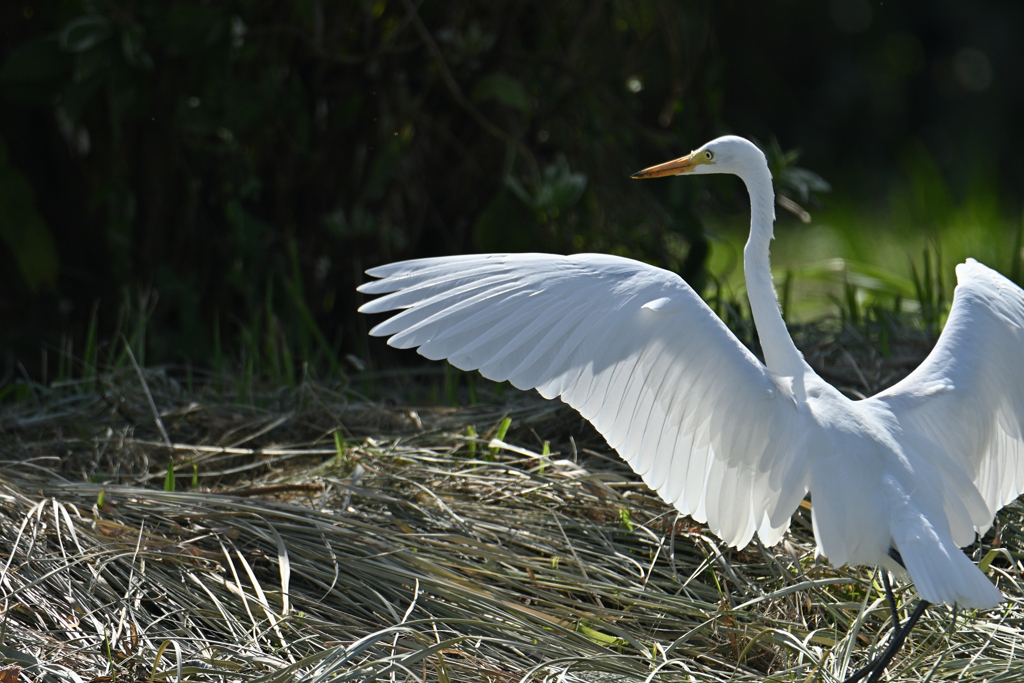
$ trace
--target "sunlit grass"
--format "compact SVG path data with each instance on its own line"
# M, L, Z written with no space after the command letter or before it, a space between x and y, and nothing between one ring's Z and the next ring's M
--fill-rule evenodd
M926 164L894 189L886 201L870 205L841 194L827 197L827 207L812 212L812 221L806 225L780 209L770 258L778 288L790 275L792 291L787 313L789 322L805 322L843 314L849 300L844 289L851 284L861 305L880 304L890 309L900 297L903 312L919 310L914 271L923 272L925 259L939 264L930 274L949 296L955 285L955 266L971 257L1011 277L1020 273L1019 232L1023 229L1020 209L1002 207L994 193L979 185L958 201ZM709 269L735 296L743 295L742 250L749 230L746 216L719 217L708 216L705 221L714 239Z
M360 405L317 385L301 386L275 410L183 394L161 371L144 371L174 444L164 444L134 373L101 374L104 396L81 394L68 385L31 410L5 412L4 473L0 480L0 551L5 600L3 663L18 663L39 680L77 680L388 681L734 681L840 681L888 641L893 624L871 568L834 569L815 555L808 503L800 507L784 545L732 550L662 501L591 435L567 441L568 410L524 395L502 406L424 409ZM1012 567L1019 560L1021 507L1009 506L973 555L993 561L988 570L1010 599L1004 609L983 613L930 609L889 673L894 681L1020 680L1021 602ZM901 585L896 591L903 610L915 602L913 590ZM467 434L466 423L489 425L481 436ZM119 410L97 409L109 399ZM162 466L170 457L178 473Z

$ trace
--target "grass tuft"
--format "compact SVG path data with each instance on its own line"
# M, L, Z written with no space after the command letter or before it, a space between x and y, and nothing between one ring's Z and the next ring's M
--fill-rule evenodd
M125 368L79 384L35 388L40 402L3 404L0 420L4 464L0 481L0 585L5 606L0 654L36 679L299 681L839 681L885 645L891 633L890 615L871 570L833 568L815 558L808 509L801 508L783 545L732 550L652 494L569 409L513 392L508 402L462 408L387 408L307 382L245 405L216 393L218 377L196 382L200 394L186 393L172 369ZM980 614L931 609L889 675L904 681L1019 680L1024 664L1013 656L1024 644L1022 593L1012 569L1020 562L1024 509L1014 504L1000 514L996 528L975 551L1010 599L1001 611ZM803 347L808 358L867 392L901 368L861 352L848 327L829 341ZM484 442L503 444L480 460L471 448L480 441L468 424L495 424ZM917 337L893 323L893 354L909 354ZM192 467L192 488L174 488L174 469ZM903 610L913 605L914 591L903 586L897 593ZM170 445L154 421L150 397L162 419Z
M299 369L278 324L268 292L262 318L250 328L237 375L171 367L146 368L141 361L147 303L122 311L125 342L104 371L97 366L100 347L90 331L81 364L62 343L55 382L34 384L23 377L0 389L0 655L34 680L357 681L840 681L887 644L893 625L875 573L862 569L834 569L815 557L808 504L801 507L783 545L732 550L650 492L578 415L563 406L436 365L418 373L364 373L331 385L315 382ZM814 370L850 396L868 395L899 380L918 364L934 343L934 330L921 321L926 301L944 311L943 285L928 253L913 285L839 261L820 266L822 277L841 275L848 314L794 329L794 337ZM1024 539L1024 508L1016 504L1002 511L993 530L972 552L1010 599L1001 611L982 614L931 609L888 675L904 681L1015 681L1024 676L1024 664L1013 657L1024 645L1024 595L1016 575ZM711 302L750 342L755 339L742 303L722 295ZM382 397L406 396L397 406L366 400L353 389L369 387ZM408 397L434 393L445 407L408 407ZM913 589L898 589L902 610L913 605ZM922 306L908 314L901 303L917 296ZM175 486L191 468L191 486Z

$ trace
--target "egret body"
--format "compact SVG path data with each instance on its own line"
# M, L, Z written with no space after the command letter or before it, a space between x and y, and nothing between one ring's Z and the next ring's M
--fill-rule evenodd
M417 348L427 359L448 359L454 366L567 402L591 422L639 475L669 503L708 527L730 545L743 548L756 533L767 546L780 541L800 501L810 492L815 540L832 565L870 564L911 577L922 600L970 608L992 608L1002 600L1001 593L961 550L990 527L999 508L1016 498L1024 485L1024 290L972 259L956 267L958 282L946 327L927 360L903 381L871 398L852 401L819 377L796 348L781 316L768 262L775 206L770 172L763 152L743 138L728 136L715 139L687 156L636 173L636 179L681 174L733 173L743 179L751 199L751 229L743 254L748 296L764 355L763 364L730 331L698 295L675 274L634 260L605 255L494 254L421 259L372 268L361 292L384 295L360 307L363 313L401 311L371 330L397 348Z

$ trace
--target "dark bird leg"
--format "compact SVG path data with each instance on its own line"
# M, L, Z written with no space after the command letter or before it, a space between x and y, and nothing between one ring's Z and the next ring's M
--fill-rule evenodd
M920 600L906 623L901 625L895 598L892 591L887 572L883 571L882 578L887 600L892 614L894 625L894 633L892 639L884 652L846 679L843 683L854 683L869 675L867 683L877 683L891 660L901 648L911 630L930 604L927 600ZM889 554L899 565L904 566L899 552L890 547Z
M881 572L883 585L885 589L886 596L892 615L893 622L895 630L899 630L901 625L897 606L895 598L891 588L890 582L888 576L888 572L884 570Z
M867 683L877 683L891 660L902 646L906 638L913 627L930 604L928 601L920 600L906 623L904 627L895 633L892 640L883 655L878 659L873 671L869 678Z

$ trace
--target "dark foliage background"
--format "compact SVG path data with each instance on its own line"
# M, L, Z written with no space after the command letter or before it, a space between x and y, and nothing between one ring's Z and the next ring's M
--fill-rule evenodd
M301 361L332 368L345 352L366 356L365 323L354 314L363 269L398 258L488 250L610 251L678 270L698 289L707 282L701 204L741 212L745 199L735 182L638 184L627 179L637 168L678 155L725 131L760 140L770 150L780 188L800 200L799 185L785 182L795 160L779 150L803 148L800 162L864 203L882 197L909 153L924 148L954 188L989 183L1007 211L1020 211L1022 182L1020 122L1024 113L1024 6L1017 2L871 2L864 0L737 2L649 0L469 0L233 1L213 2L20 0L0 4L0 338L9 379L20 362L30 376L47 371L40 348L78 356L74 349L129 333L146 361L217 365L227 354L293 378Z

